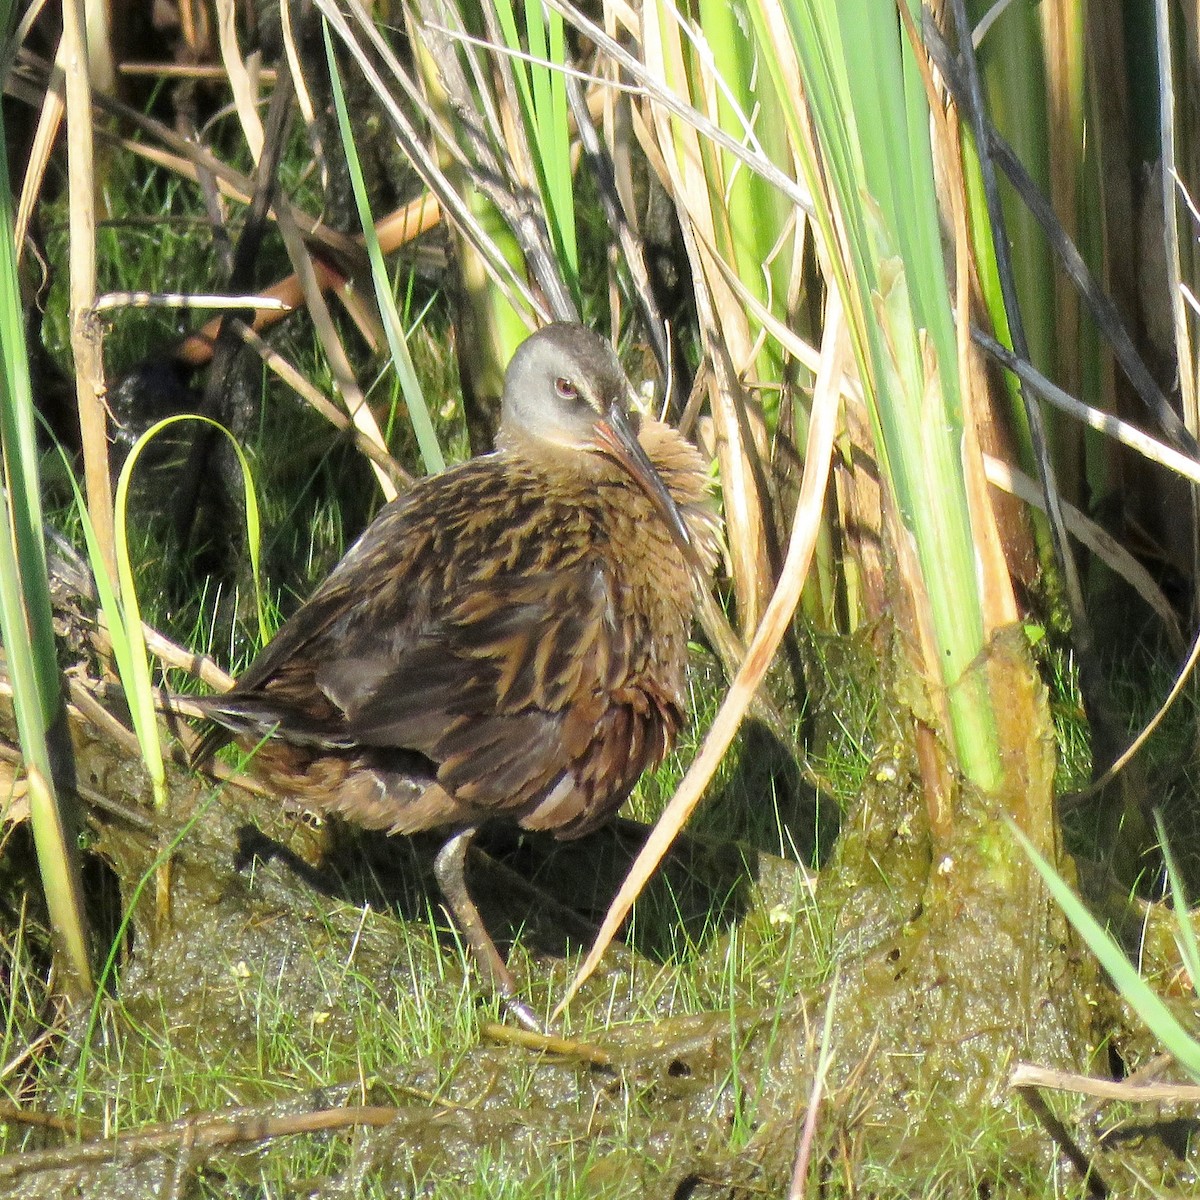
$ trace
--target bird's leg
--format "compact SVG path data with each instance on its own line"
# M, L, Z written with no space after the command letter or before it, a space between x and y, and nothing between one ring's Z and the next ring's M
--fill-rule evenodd
M434 871L441 891L452 916L469 946L476 964L494 992L500 996L505 1006L521 1025L534 1032L544 1033L543 1027L527 1004L520 998L513 976L500 956L467 889L465 878L466 855L477 828L469 827L451 836L435 858Z

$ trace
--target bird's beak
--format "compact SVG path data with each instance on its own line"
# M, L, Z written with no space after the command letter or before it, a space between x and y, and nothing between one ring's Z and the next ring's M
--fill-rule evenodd
M638 440L620 400L611 405L606 418L596 422L597 438L601 448L613 457L643 490L667 525L672 537L691 566L699 571L702 566L691 536L675 501Z

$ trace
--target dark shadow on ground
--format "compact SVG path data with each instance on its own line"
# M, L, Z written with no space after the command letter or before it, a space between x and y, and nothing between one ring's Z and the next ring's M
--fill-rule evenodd
M794 757L762 724L748 725L735 771L704 806L698 832L682 832L642 897L632 948L658 962L733 926L748 910L766 858L799 860L807 866L824 860L837 830L836 807L806 785ZM519 936L534 953L561 956L586 946L649 834L650 826L620 818L588 836L567 843L499 822L482 828L468 862L468 886L494 939L504 950ZM432 863L445 838L440 832L398 838L331 822L325 854L317 866L249 823L237 830L236 868L245 872L256 863L281 865L320 894L420 921L441 903Z

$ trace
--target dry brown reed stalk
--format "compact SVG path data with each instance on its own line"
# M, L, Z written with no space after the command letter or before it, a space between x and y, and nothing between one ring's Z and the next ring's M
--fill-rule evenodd
M276 223L294 270L316 333L333 375L335 384L352 422L359 433L387 453L385 439L361 389L325 299L317 266L288 210L281 205L276 211ZM233 85L238 116L249 148L256 163L260 161L264 146L264 132L255 103L255 88L238 50L231 0L221 0L218 6L221 55ZM398 493L390 473L371 458L370 464L385 500L393 500ZM274 101L285 104L290 96L290 75L278 81Z
M755 378L759 344L744 306L738 303L718 262L732 239L727 208L719 199L728 185L719 155L706 146L695 126L676 120L661 104L646 100L637 126L650 159L663 171L660 181L676 205L687 252L707 354L714 367L708 394L720 466L731 570L738 602L738 620L744 635L754 629L770 594L773 576L768 553L769 502L763 491L767 433L760 403L743 381ZM634 32L641 35L645 68L663 91L675 91L713 122L718 123L716 80L702 56L692 56L679 24L653 8L644 10Z
M107 421L101 327L93 309L96 292L95 201L95 177L91 93L83 0L66 0L63 6L63 49L66 101L69 191L70 247L70 333L74 364L77 402L84 457L85 483L89 512L110 578L117 578L110 469L108 455Z
M383 218L375 226L383 253L388 254L409 243L422 234L436 227L441 219L440 206L432 196L425 194ZM202 366L211 360L213 346L220 322L214 319L186 339L176 352L177 357L193 366ZM304 299L303 287L297 275L294 274L264 290L261 294L279 300L289 311L298 306ZM286 314L264 309L254 317L253 329L260 333ZM316 260L319 281L324 285L348 282ZM362 238L356 238L355 242L361 254Z

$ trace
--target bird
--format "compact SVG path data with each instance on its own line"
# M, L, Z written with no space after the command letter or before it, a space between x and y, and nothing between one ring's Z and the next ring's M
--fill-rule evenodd
M206 728L192 760L199 765L230 739L255 750L250 769L301 806L395 835L443 829L448 837L434 864L439 886L481 972L518 1020L537 1029L465 886L465 856L474 833L486 822L506 822L573 840L616 814L645 770L662 762L684 720L686 659L697 594L716 567L720 534L703 457L682 435L665 423L635 415L633 389L611 344L585 325L559 322L545 326L521 343L506 370L495 450L425 478L383 508L311 597L284 624L228 692L202 700Z

